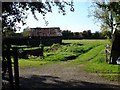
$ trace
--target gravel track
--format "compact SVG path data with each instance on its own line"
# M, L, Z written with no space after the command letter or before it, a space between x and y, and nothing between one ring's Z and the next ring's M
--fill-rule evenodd
M20 68L20 86L21 90L24 88L27 90L39 90L41 88L111 88L112 90L115 89L115 90L119 88L119 84L118 81L111 81L107 80L104 78L100 77L95 73L89 73L85 71L81 68L84 65L69 65L68 66L69 62L59 62L61 63L48 64L37 67L32 67Z

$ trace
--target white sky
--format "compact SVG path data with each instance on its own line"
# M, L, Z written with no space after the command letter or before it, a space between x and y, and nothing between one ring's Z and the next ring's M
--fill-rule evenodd
M99 31L100 31L100 26L94 23L93 18L88 18L88 12L89 6L90 6L92 2L89 2L89 0L82 1L84 0L80 1L82 2L77 2L80 0L75 0L74 3L74 7L75 11L73 12L70 11L70 7L66 6L66 15L61 15L63 14L58 13L58 11L57 7L52 7L53 12L51 13L47 13L46 15L46 19L49 23L48 26L45 25L45 21L43 20L43 16L41 14L37 13L36 14L36 15L39 20L37 21L36 21L31 13L28 15L28 19L26 20L27 24L26 26L22 27L21 31L23 31L23 27L24 28L28 26L31 28L39 27L60 27L61 30L69 30L73 32L82 32L84 30L91 30L92 32Z

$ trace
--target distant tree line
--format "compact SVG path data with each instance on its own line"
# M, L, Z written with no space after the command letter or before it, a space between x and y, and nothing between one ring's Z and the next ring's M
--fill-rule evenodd
M111 31L105 30L100 31L102 32L97 31L93 33L92 34L91 30L85 30L81 32L72 32L69 30L62 30L62 36L63 34L62 39L107 39L107 38L111 39ZM12 33L9 31L5 33L7 34L2 37L29 37L29 31L30 30L25 30L28 29L27 27L24 31L23 29L23 32L19 33L13 33L12 31Z
M62 31L63 37L63 39L104 39L111 38L111 34L110 31L105 31L103 32L104 31L100 32L96 31L95 33L92 33L91 30L85 30L82 32L72 32L69 30L64 30Z

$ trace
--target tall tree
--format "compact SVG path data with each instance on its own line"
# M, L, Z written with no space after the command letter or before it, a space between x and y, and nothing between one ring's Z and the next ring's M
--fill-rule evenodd
M96 20L101 22L102 28L103 26L112 30L111 31L112 33L113 29L113 24L120 21L120 0L117 2L113 2L110 0L103 0L102 2L99 0L93 0L95 1L93 6L94 6L95 9L93 11L90 16L94 16L94 17Z
M91 30L84 30L82 33L83 37L89 39L93 36L92 35Z
M113 32L113 29L114 23L120 22L120 0L117 1L119 2L112 2L112 0L104 0L103 2L97 1L95 2L96 8L94 12L93 11L93 15L94 17L102 22L102 27L106 27L107 29L107 27L111 29L111 32ZM112 43L110 59L110 63L115 64L117 59L118 58L120 54L119 51L116 50L119 50L119 46L120 42L119 44L120 40L119 42L120 34L118 33L114 33L114 40L112 37Z
M73 32L72 32L69 30L64 30L62 31L63 39L69 39L73 37Z

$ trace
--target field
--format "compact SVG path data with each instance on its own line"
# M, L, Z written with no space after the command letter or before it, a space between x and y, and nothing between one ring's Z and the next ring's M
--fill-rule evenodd
M31 67L35 66L36 67L42 65L48 64L52 64L62 62L68 62L70 63L66 65L72 66L79 65L83 65L82 69L87 71L90 72L94 73L98 73L98 75L106 78L110 80L118 80L118 75L119 71L118 69L118 65L114 65L106 63L105 60L105 46L108 44L110 44L110 41L108 40L63 40L63 43L61 44L54 44L51 46L45 46L44 49L44 59L43 59L39 57L29 57L29 59L19 59L19 66L22 67Z

